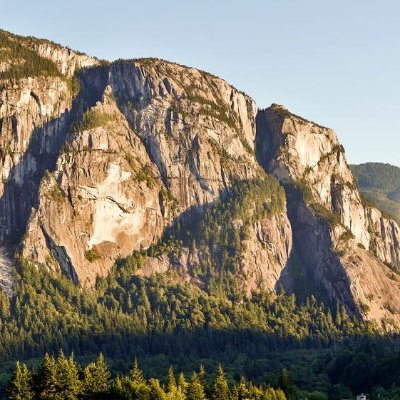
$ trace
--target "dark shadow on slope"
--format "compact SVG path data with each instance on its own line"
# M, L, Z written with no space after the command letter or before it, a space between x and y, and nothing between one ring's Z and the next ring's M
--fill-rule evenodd
M292 227L293 237L293 248L288 263L283 270L277 283L277 287L282 287L289 292L295 293L302 301L312 295L332 309L339 303L345 305L348 311L359 316L358 311L353 299L350 289L351 284L345 270L340 262L339 255L335 253L329 230L329 223L318 217L302 199L298 190L289 185L285 185L287 200L288 216Z
M277 289L282 288L289 292L299 293L306 298L312 295L331 307L335 306L337 302L346 306L349 311L359 316L359 312L354 302L350 289L350 282L337 254L335 253L329 230L329 222L325 220L312 211L305 200L302 186L285 181L280 183L284 185L287 201L287 211L293 234L293 250L288 262L281 274L276 286ZM256 122L256 154L257 160L267 173L272 173L274 168L281 143L285 138L281 132L284 117L270 109L258 111Z
M107 70L103 67L93 67L81 71L78 75L81 85L81 89L77 97L73 102L71 110L66 109L64 113L58 117L33 130L28 147L21 161L13 167L5 186L3 195L0 200L0 238L1 244L16 249L26 229L32 208L38 206L38 192L41 180L46 170L54 171L58 157L63 146L67 140L71 139L71 124L87 109L101 99L106 84Z

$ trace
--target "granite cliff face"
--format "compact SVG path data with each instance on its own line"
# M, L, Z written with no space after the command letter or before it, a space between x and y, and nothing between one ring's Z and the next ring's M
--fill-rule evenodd
M308 274L313 280L316 287L332 302L339 300L347 304L350 309L375 319L392 319L393 314L387 311L399 302L397 272L400 266L399 249L400 230L395 221L384 218L379 210L363 204L357 185L346 161L343 146L341 146L334 131L323 127L292 114L282 106L274 105L259 113L257 119L257 156L266 171L276 176L287 186L288 198L288 213L293 231L294 249L308 269ZM293 274L281 278L290 287L294 287Z
M260 154L260 159L267 171L273 174L283 181L292 181L301 184L307 191L309 202L319 205L338 216L344 227L349 230L362 245L376 255L380 260L397 268L400 268L400 251L398 243L399 229L395 221L385 219L380 211L363 204L354 178L346 161L344 149L340 144L334 130L322 127L289 113L284 107L275 105L265 111L258 116L259 124L259 139L262 144L258 150Z
M59 97L66 102L56 106L63 112L46 116L49 123L37 133L38 140L22 152L27 167L21 167L19 160L9 166L9 174L22 169L21 187L26 188L33 181L33 196L21 205L16 196L25 197L23 192L15 194L17 185L6 176L5 180L10 188L11 198L4 202L5 207L19 204L21 219L17 224L8 215L18 215L13 208L2 213L9 226L3 232L4 239L26 232L22 241L22 255L57 270L62 269L78 283L92 285L97 275L105 275L117 258L147 247L159 238L163 230L180 213L196 209L214 200L229 186L232 179L248 179L264 173L253 156L256 107L252 100L223 81L203 72L156 60L144 60L136 62L123 62L82 70L78 75L81 90L73 101L68 82L63 76L51 79L60 81ZM58 47L51 51L40 42L35 48L40 50L41 56L50 58L68 78L72 70L65 67L69 58L63 53L57 62ZM29 111L36 116L40 113L28 105ZM81 56L83 66L89 62L87 57ZM45 98L45 93L34 93L37 98ZM49 131L54 126L54 131L43 135L43 130ZM32 126L25 129L33 132Z
M310 287L302 287L309 295L315 291L328 303L343 303L353 313L393 325L398 318L396 307L400 305L396 270L400 268L400 229L394 221L385 219L379 210L364 205L335 133L292 114L282 107L274 105L266 110L258 110L254 101L222 80L205 72L156 59L121 61L110 64L45 41L19 37L2 32L5 44L0 51L0 144L2 151L0 193L0 241L5 254L19 254L43 267L66 274L82 286L93 286L97 276L107 275L117 259L157 243L167 228L182 223L190 224L216 201L222 201L234 182L265 178L265 172L275 175L285 187L288 206L274 214L261 216L253 221L242 240L238 280L246 296L261 287L276 291L280 286L296 293L302 281L298 275L306 276ZM201 287L205 284L194 272L205 254L195 246L182 246L178 252L168 251L147 259L139 274L146 276L173 270L181 281L189 281ZM45 65L52 75L43 71L33 76L12 76L13 68L28 65L28 59L35 65ZM5 256L0 268L0 287L11 293L10 262ZM12 43L17 41L29 52L16 53ZM238 220L232 223L240 227L249 221Z

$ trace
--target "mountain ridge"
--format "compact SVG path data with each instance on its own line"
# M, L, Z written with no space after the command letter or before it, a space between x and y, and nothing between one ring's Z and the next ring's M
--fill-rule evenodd
M236 247L226 250L224 240L219 247L206 244L201 248L179 245L176 252L167 250L155 257L148 257L142 272L148 276L176 269L183 280L206 288L209 277L206 273L202 283L197 270L215 269L216 276L224 276L224 269L231 270L241 283L236 290L248 295L262 287L275 291L281 286L290 292L295 290L297 277L290 257L300 257L303 270L328 305L342 304L353 314L394 329L399 318L396 308L400 301L397 291L397 277L392 272L400 268L399 227L395 222L385 219L379 210L363 204L345 157L343 148L333 130L308 121L275 104L263 110L249 97L221 79L198 69L156 59L143 59L103 63L94 58L45 42L27 44L22 40L21 45L54 62L61 76L36 76L2 79L1 132L3 155L0 212L2 226L0 230L3 246L17 247L21 256L39 266L67 275L82 286L93 286L98 276L106 276L119 258L150 247L159 241L166 228L182 223L193 223L195 215L200 215L234 186L234 181L269 180L265 173L274 175L285 188L288 210L275 217L261 213L255 221L249 214L232 222ZM3 50L3 73L10 73L7 51ZM249 209L257 208L259 199L250 199ZM73 90L73 79L79 82L79 91ZM260 202L268 204L266 195ZM20 66L28 61L20 58Z

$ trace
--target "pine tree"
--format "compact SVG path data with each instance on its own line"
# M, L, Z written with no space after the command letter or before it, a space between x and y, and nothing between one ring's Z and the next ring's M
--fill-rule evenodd
M131 387L131 380L127 377L116 377L113 384L113 394L115 394L116 395L118 399L131 399L132 397L131 392L132 394Z
M131 371L130 372L130 379L134 382L140 383L144 383L145 381L142 370L139 367L138 361L137 358L135 358L133 367Z
M10 384L8 390L8 399L17 400L32 400L34 397L34 392L32 386L32 381L31 376L25 364L21 364L20 362L17 362L16 367L12 376Z
M54 399L57 392L57 378L56 363L55 358L46 354L42 359L41 363L37 377L37 386L39 390L39 400L49 400Z
M93 399L98 397L102 394L107 394L110 389L110 379L111 375L106 362L103 355L101 353L95 363L91 363L85 367L83 375L84 375L84 380L83 385L85 394L88 398Z
M150 392L150 388L147 384L142 371L139 366L137 359L135 358L133 367L129 374L128 379L124 380L125 384L129 386L130 398L141 400L149 399Z
M78 395L81 393L82 387L79 377L78 370L72 355L67 359L62 351L61 351L57 360L56 366L57 376L57 392L60 399L70 400L74 400L78 399Z
M234 390L235 394L236 395L232 396L235 400L244 400L249 398L253 398L249 395L250 392L246 382L244 378L242 378L239 384L239 385L236 386Z
M187 392L186 396L187 400L206 400L206 396L204 390L204 388L199 378L198 373L194 372L191 377L191 379L187 389Z
M201 364L199 368L198 377L199 380L203 388L205 394L208 395L209 389L207 381L207 375L204 366Z
M168 375L168 392L172 392L176 389L177 385L176 386L176 381L174 373L172 366L169 368Z
M184 374L181 372L179 375L177 386L181 393L185 395L188 387L188 383L185 378Z
M149 400L167 400L168 398L165 392L157 379L150 379L149 382L150 393L149 396Z
M292 379L288 370L287 369L283 369L278 379L278 385L283 391L287 396L291 396L294 392L295 391L295 387Z
M212 400L229 400L230 397L228 384L223 370L221 365L219 365L217 371L215 380L212 391L212 397L211 395Z
M170 400L185 400L185 395L182 389L177 385L174 372L172 367L170 367L168 374L168 383L167 387L168 391L168 397L166 397Z

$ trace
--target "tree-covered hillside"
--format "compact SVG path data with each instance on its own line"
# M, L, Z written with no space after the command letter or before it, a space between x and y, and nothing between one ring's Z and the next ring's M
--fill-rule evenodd
M364 163L366 164L352 165L351 169L358 182L361 192L366 198L375 203L378 207L391 216L400 224L400 168L389 164L377 163Z
M310 370L311 364L321 357L331 345L338 349L359 342L363 337L379 335L377 329L370 323L361 321L349 315L344 307L329 309L312 297L299 303L294 295L266 291L261 288L249 296L243 296L237 283L240 272L240 256L249 226L255 220L266 215L280 212L284 206L285 194L276 179L267 176L262 180L236 182L221 202L217 201L196 219L181 223L171 228L159 243L118 262L109 277L98 279L95 289L78 288L71 280L50 272L44 265L37 267L26 260L21 260L15 272L14 296L10 298L0 292L0 358L2 365L0 377L5 384L12 369L12 361L16 359L24 360L34 365L36 359L48 352L54 354L61 350L89 359L101 352L112 361L113 372L126 371L126 366L137 356L141 359L146 370L155 376L161 376L171 363L186 373L197 368L200 362L213 369L220 362L228 366L227 372L232 380L239 381L241 376L251 378L258 384L276 378L283 368L293 369L296 384L310 391L331 391L332 383L321 376L321 370ZM148 257L157 257L170 252L179 253L181 246L196 246L203 253L201 268L195 272L206 286L183 282L175 270L147 278L137 275ZM232 224L239 218L244 221L242 226Z

